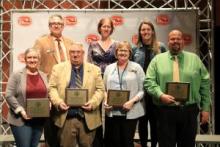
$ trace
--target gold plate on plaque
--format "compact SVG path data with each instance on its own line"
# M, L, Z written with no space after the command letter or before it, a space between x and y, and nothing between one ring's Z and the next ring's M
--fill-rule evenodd
M190 83L186 82L167 82L166 85L166 92L167 94L172 96L174 97L176 101L184 102L188 100L189 96L190 87Z
M66 104L70 106L77 107L84 105L88 100L88 89L78 89L70 88L66 88L66 96L65 100Z
M49 117L50 113L48 112L50 112L49 107L49 99L47 98L28 98L26 101L26 112L28 116L33 117Z
M107 103L109 106L118 107L122 107L124 103L128 101L129 100L130 92L129 90L108 90Z

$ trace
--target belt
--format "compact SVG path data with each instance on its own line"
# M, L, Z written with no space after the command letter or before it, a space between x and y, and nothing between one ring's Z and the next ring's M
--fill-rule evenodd
M65 118L69 119L72 118L83 119L84 117L84 113L82 109L78 108L71 108L68 110L67 117Z
M81 115L77 115L71 116L67 115L66 119L71 119L75 118L79 120L81 120L85 118L80 116Z
M198 105L196 104L191 104L185 105L180 103L180 104L169 106L165 105L167 106L159 106L159 108L166 108L175 110L176 108L176 110L181 109L194 108L198 107Z

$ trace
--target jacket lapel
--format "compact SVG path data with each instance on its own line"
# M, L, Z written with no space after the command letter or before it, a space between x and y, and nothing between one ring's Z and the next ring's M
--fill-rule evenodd
M62 72L65 74L62 76L66 77L65 84L66 86L64 87L68 87L71 79L70 80L71 74L72 66L69 60L68 62L67 60L66 65L65 67L64 65L65 69L64 68L65 72ZM67 66L67 67L66 68L66 66Z
M58 59L57 52L56 50L54 41L52 36L50 34L48 37L49 42L48 40L49 44L49 46L53 48L51 49L54 50L54 54L53 55L57 63L58 63Z
M27 78L26 68L24 68L21 72L21 79L20 83L21 81L21 86L22 94L25 104L26 102L26 76Z
M66 50L67 60L69 60L69 45L70 47L68 40L66 40L63 36L62 38L63 42Z
M83 82L83 88L86 88L87 82L90 75L91 69L88 67L87 63L84 63L83 67L84 69Z

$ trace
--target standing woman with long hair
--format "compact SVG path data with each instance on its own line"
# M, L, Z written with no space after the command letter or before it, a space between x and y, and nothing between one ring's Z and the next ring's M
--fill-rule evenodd
M144 71L145 73L146 71L148 66L153 57L158 54L166 51L166 46L162 43L157 41L156 34L154 26L150 21L145 21L145 20L140 23L138 30L138 41L137 46L132 49L133 53L132 58L133 61L139 64L140 64ZM154 105L153 105L151 96L147 93L145 91L145 95L143 100L143 104L146 112L144 116L139 119L138 128L140 139L140 140L142 147L146 147L147 146L148 134L148 120L150 124L151 143L151 147L156 147L157 142L156 123L156 118L154 114Z

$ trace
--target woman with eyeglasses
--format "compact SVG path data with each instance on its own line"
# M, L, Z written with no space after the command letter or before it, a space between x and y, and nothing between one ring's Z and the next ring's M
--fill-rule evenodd
M42 72L38 68L40 61L40 56L39 52L35 49L30 48L26 50L24 54L25 64L26 62L26 67L20 70L13 73L10 77L7 85L6 94L6 100L9 106L9 110L8 121L10 125L15 141L17 147L37 147L43 131L44 121L45 123L45 118L41 117L31 117L27 112L26 108L27 100L36 98L43 101L43 98L48 98L48 91L47 76Z
M115 49L117 45L117 41L111 38L111 36L114 30L114 27L112 19L107 17L108 18L103 18L99 21L97 29L99 34L100 34L100 40L92 42L91 43L89 46L88 51L88 61L100 67L101 69L102 74L103 76L106 66L116 61L115 54L114 56ZM102 147L103 145L103 131L102 127L99 127L96 131L96 135L93 144L94 147ZM102 109L101 106L100 109Z
M143 97L144 93L143 86L145 75L142 67L138 64L129 60L132 55L132 51L131 46L127 41L124 41L119 43L118 47L116 49L115 54L117 61L107 66L104 75L104 81L106 88L107 92L106 97L104 101L104 107L106 111L105 124L105 134L104 132L105 147L134 147L133 140L136 128L138 118L144 115L144 109L140 101ZM114 101L118 101L121 103L114 103ZM128 95L122 98L121 95Z

